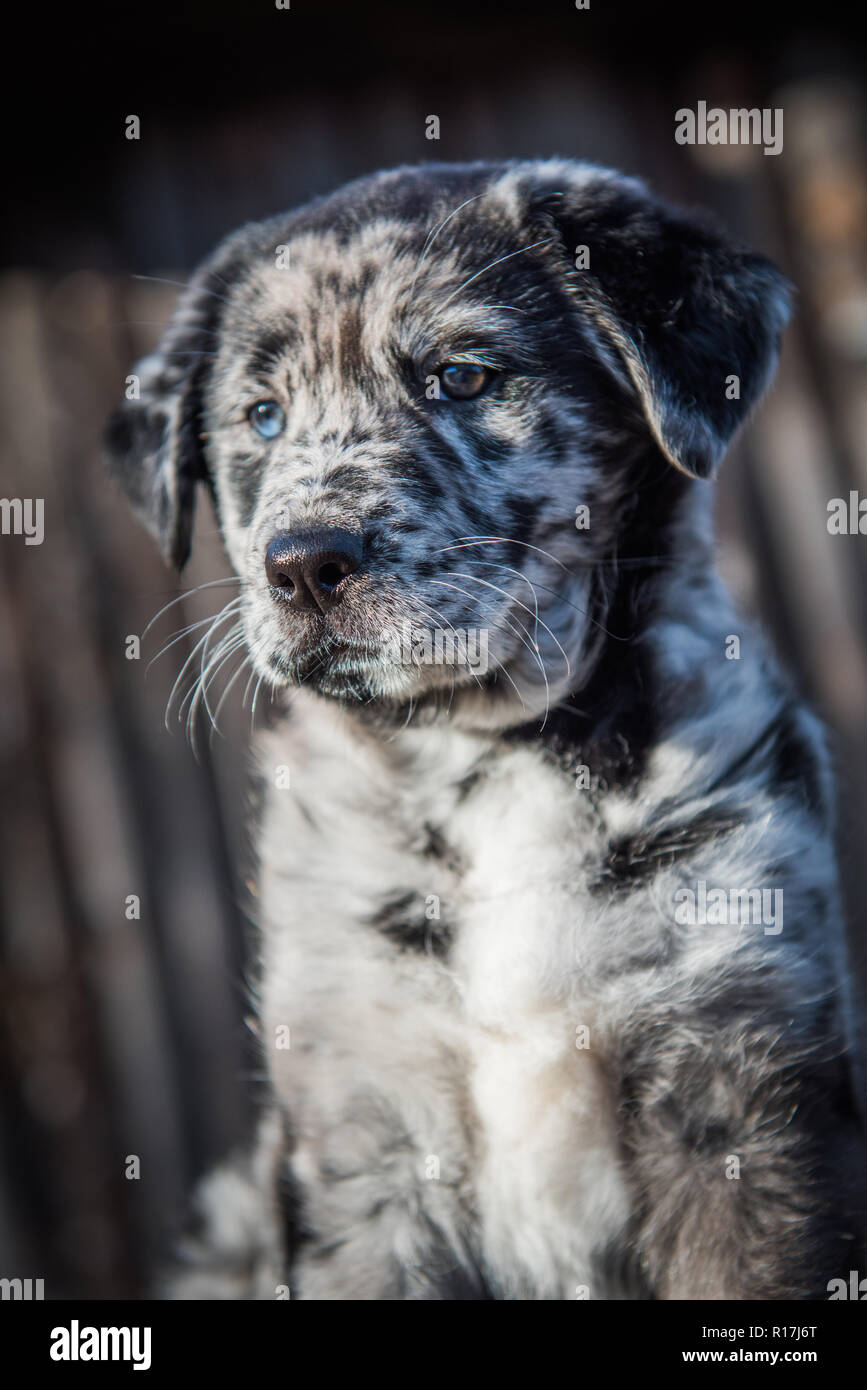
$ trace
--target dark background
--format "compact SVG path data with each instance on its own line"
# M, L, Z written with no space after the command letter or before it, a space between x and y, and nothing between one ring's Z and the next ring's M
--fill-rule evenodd
M867 920L861 878L867 847L867 555L864 537L827 535L827 499L867 488L867 296L864 47L854 33L858 8L829 5L590 3L383 5L236 3L40 7L8 34L0 310L2 495L45 498L46 536L42 547L0 536L1 807L0 832L0 1277L45 1278L47 1297L140 1295L183 1209L191 1180L247 1133L259 1068L245 1034L244 749L252 720L239 680L220 714L226 738L201 737L197 762L176 722L171 737L161 723L173 682L190 648L185 638L143 672L174 630L215 612L231 589L207 588L171 608L144 639L141 661L126 661L124 641L181 591L102 474L98 435L133 363L158 337L183 277L225 232L379 167L414 160L566 155L595 159L644 176L672 200L709 205L736 234L777 259L799 287L799 304L776 387L724 469L718 508L721 567L747 608L759 614L834 735L841 782L841 846L857 977L867 979ZM678 147L673 113L703 98L709 105L783 107L785 145L779 158L749 147ZM203 507L184 590L227 574L213 519ZM141 896L141 920L126 920L123 904L130 893ZM124 139L127 115L141 117L141 140ZM425 118L440 117L441 140L425 140ZM127 1155L140 1156L141 1177L125 1178Z

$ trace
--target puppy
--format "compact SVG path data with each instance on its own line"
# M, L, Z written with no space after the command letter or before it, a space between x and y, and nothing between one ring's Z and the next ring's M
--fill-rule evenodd
M192 278L157 355L140 366L141 396L115 415L107 432L111 467L174 566L187 560L197 482L209 488L240 586L234 635L246 641L253 674L274 692L282 713L257 741L260 967L256 1004L272 1097L250 1156L209 1180L201 1197L204 1226L171 1290L178 1297L350 1299L818 1298L855 1257L860 1143L847 1055L851 1040L841 917L831 838L832 794L821 733L734 609L713 568L709 483L730 439L769 382L789 309L789 285L768 262L653 198L641 183L579 162L401 167L231 236Z

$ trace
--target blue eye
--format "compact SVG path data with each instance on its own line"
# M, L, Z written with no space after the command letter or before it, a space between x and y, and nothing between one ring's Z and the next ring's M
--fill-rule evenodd
M471 400L482 394L496 374L493 370L480 364L471 362L459 362L444 365L439 373L443 391L447 398L453 400Z
M253 429L265 439L273 439L283 432L285 424L285 415L283 409L277 402L269 400L258 403L251 408L248 414L249 421Z

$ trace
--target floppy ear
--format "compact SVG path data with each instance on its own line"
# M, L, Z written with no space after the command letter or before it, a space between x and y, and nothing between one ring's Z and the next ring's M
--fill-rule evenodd
M131 390L138 393L111 416L104 435L109 472L121 483L135 513L157 540L165 559L180 570L190 554L196 483L208 477L202 444L202 391L225 297L225 284L208 264L197 272L182 295L173 320L155 353L139 362L133 370Z
M531 191L531 203L548 227L555 226L569 288L602 355L622 373L623 367L637 392L646 421L664 456L692 477L708 478L722 459L729 441L767 386L775 369L781 333L790 316L791 285L769 261L734 244L708 220L673 209L651 197L641 183L586 166L561 164L566 176L544 176Z

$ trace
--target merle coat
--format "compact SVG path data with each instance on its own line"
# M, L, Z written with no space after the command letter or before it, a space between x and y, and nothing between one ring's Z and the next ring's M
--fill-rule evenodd
M254 993L271 1098L250 1155L212 1175L199 1198L205 1224L171 1290L182 1296L351 1299L814 1298L859 1260L860 1155L851 1084L852 1028L832 835L832 793L822 735L714 574L709 484L730 439L770 380L791 297L783 276L701 219L668 208L637 182L586 164L551 161L395 169L230 237L192 278L157 355L140 366L141 396L116 414L107 433L113 469L174 565L187 559L197 483L210 489L239 584L203 672L245 646L254 683L271 689L280 714L256 741L259 963ZM323 531L350 536L360 558L326 610L294 611L264 563L272 539ZM484 631L488 665L406 658L395 633ZM455 363L484 385L471 399L448 396ZM252 427L265 401L271 437ZM701 920L699 894L718 905Z

